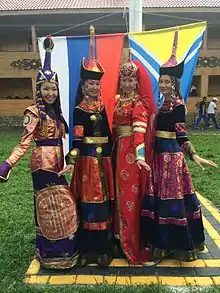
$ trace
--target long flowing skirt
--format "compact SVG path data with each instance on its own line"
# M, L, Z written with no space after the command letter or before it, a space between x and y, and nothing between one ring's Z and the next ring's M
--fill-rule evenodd
M77 160L71 184L71 190L77 202L80 220L80 228L79 232L80 236L80 252L85 255L89 255L95 258L99 255L106 255L111 256L113 248L112 222L112 218L114 202L114 194L113 175L111 163L111 159L107 157L102 158L103 170L100 170L100 166L97 157L79 157ZM101 171L103 173L101 179Z
M117 205L115 214L114 229L115 237L119 239L123 252L130 263L135 264L142 264L153 260L146 246L143 250L141 247L140 228L141 206L144 194L142 194L141 181L141 173L136 163L135 148L133 145L133 137L131 136L120 138L117 142L117 148L115 156L116 166L115 178L116 184L116 193Z
M39 170L32 173L34 193L36 232L36 256L43 267L57 269L63 269L70 268L76 265L79 253L78 250L78 219L75 201L71 193L66 180L63 176L58 177L56 173L40 170Z
M143 244L145 246L152 245L154 252L154 256L161 258L169 255L185 261L191 261L197 259L196 252L204 249L204 231L201 212L201 206L199 201L196 196L191 177L182 152L177 153L168 153L156 154L153 170L153 192L148 192L144 199L142 208L141 229Z

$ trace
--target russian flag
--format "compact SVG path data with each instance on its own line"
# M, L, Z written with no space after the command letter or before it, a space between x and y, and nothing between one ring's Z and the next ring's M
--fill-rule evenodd
M75 99L80 79L80 72L81 62L83 57L88 58L90 41L89 36L66 37L60 36L62 37L52 37L54 44L54 48L51 57L51 69L57 73L59 78L59 86L62 110L65 118L69 124L70 132L67 140L64 144L64 150L67 154L72 143L73 137L73 114L75 103ZM96 57L97 59L103 67L105 71L101 81L101 94L105 104L110 126L111 126L113 113L114 103L118 82L118 78L120 66L122 51L124 43L124 34L109 34L107 35L96 35ZM43 65L45 53L43 47L43 42L45 38L39 38L38 43L41 61Z

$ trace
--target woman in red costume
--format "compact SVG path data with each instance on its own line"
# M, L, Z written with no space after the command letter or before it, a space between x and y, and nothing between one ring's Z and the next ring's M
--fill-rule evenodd
M79 244L81 256L81 265L84 266L90 263L96 263L101 267L105 267L109 265L112 259L112 213L114 202L114 192L113 175L111 163L112 139L104 104L100 92L100 81L104 73L104 69L94 56L95 36L94 26L90 26L90 55L87 61L84 57L81 66L81 81L78 90L74 112L74 138L72 148L66 157L66 161L67 165L64 170L59 173L59 175L64 174L69 171L73 173L71 184L71 189L78 205L80 221L79 238Z
M151 81L145 69L136 61L128 60L121 68L120 72L119 87L120 95L116 95L116 103L113 122L113 134L115 138L115 167L117 206L116 211L114 228L115 232L115 238L119 240L124 254L130 263L135 264L142 264L153 260L148 250L142 251L140 240L140 209L145 190L149 181L152 149L153 127L153 122L155 115L155 108Z

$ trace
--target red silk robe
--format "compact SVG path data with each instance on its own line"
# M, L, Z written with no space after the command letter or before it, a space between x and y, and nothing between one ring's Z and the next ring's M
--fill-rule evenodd
M115 137L116 159L116 191L117 203L114 228L115 236L116 238L120 239L122 249L129 262L133 264L142 264L152 260L150 253L147 249L143 250L141 247L140 234L140 214L142 201L148 180L151 173L142 168L142 170L138 169L137 160L144 160L149 164L149 154L152 148L148 139L151 135L148 130L153 128L151 118L153 117L150 110L151 104L148 97L141 97L137 95L133 98L122 101L118 96L114 113L113 126L113 133Z

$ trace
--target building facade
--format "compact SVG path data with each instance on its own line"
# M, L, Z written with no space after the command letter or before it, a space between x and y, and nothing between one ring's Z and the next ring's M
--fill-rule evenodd
M16 116L22 116L24 108L34 103L35 95L35 80L37 72L40 66L39 54L37 44L37 38L54 32L58 35L80 35L87 34L89 23L95 24L97 33L127 32L128 14L128 8L120 6L120 1L85 1L74 1L82 4L66 4L59 1L59 8L52 3L48 7L50 1L34 1L40 4L35 7L29 7L30 3L23 1L22 7L18 7L11 1L11 6L5 7L0 7L0 117L7 116L13 117ZM191 90L191 95L188 99L187 104L188 112L194 114L197 112L195 105L203 96L207 96L210 101L213 96L220 96L220 25L218 21L220 14L220 2L216 0L216 6L213 0L213 7L208 7L204 0L200 0L197 7L191 7L190 0L186 0L182 7L176 7L175 2L168 7L161 6L159 0L152 1L143 1L143 30L149 30L186 24L202 20L208 21L208 27L201 52L196 69ZM126 47L122 59L126 57ZM151 2L150 6L147 2Z

